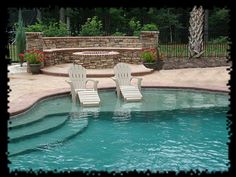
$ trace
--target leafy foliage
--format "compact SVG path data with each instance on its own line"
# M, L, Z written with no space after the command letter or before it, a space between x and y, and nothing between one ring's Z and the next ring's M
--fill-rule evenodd
M43 32L44 32L44 35L49 37L56 36L67 36L68 34L67 27L65 23L59 22L61 23L50 23L47 29L46 27Z
M219 36L219 37L214 39L210 41L210 43L217 44L225 44L229 42L228 37L224 36Z
M102 27L102 22L99 20L97 16L94 16L92 19L90 18L89 17L84 25L83 24L80 32L80 35L85 36L96 36L101 35L103 34L102 29L103 25Z
M141 54L141 58L144 62L149 63L154 63L157 59L157 49L155 48L151 48L149 49L143 49L143 52Z
M211 10L209 13L209 17L208 22L209 20L209 39L211 40L217 37L224 36L226 36L228 34L229 30L229 19L230 21L229 14L229 10L228 10L224 8L214 8L212 12Z
M157 31L158 29L157 25L153 23L149 24L147 24L143 26L141 30L144 31Z
M127 34L120 32L116 31L118 32L113 33L112 36L125 36Z
M46 28L42 21L37 21L35 24L27 26L26 28L26 32L43 32L45 29Z
M141 26L140 21L136 20L134 18L130 20L129 23L129 27L132 32L134 36L139 36L140 34Z
M56 22L51 22L47 25L48 24L43 24L43 22L41 21L39 21L34 24L27 27L26 30L28 32L43 32L44 36L50 37L57 36L67 36L68 34L68 32L66 24L61 22L60 23Z
M122 33L127 33L127 20L125 16L125 10L121 8L110 8L109 11L109 15L110 19L109 28L108 28L110 33L118 32L118 31Z
M145 24L153 24L158 25L158 29L160 32L160 38L159 38L161 42L188 42L188 30L189 20L191 8L157 8L151 7L153 8L67 8L65 15L70 18L70 29L71 34L76 35L80 34L80 32L87 19L92 17L97 16L99 20L102 24L102 32L98 35L110 35L114 33L119 32L124 33L128 35L137 35L143 26L144 29ZM227 36L229 28L228 21L229 23L229 10L226 8L214 8L209 10L208 26L209 30L209 41L220 36ZM54 8L41 8L40 10L42 14L42 23L36 22L36 26L33 26L26 31L35 31L42 30L42 26L48 28L50 23L59 21L59 6ZM27 9L21 11L23 12L24 22L26 26L31 25L35 23L35 11ZM17 22L18 10L15 8L9 8L9 31L12 30L13 32L13 25Z
M34 49L30 50L26 50L25 53L22 53L18 55L23 59L24 59L30 63L31 64L40 64L44 61L45 57L45 56L44 52L43 52L39 50Z

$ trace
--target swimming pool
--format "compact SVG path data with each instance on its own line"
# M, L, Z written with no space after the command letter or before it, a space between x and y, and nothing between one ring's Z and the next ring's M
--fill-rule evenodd
M114 90L104 91L99 92L102 105L98 108L80 108L78 104L75 106L71 104L71 99L68 95L55 97L42 101L36 105L29 111L16 117L11 119L10 129L8 134L11 140L8 147L10 153L9 160L13 163L9 164L10 170L28 170L32 168L34 170L80 170L89 171L94 170L103 171L126 171L132 170L145 171L148 169L152 171L170 171L189 170L193 169L213 171L224 171L228 170L228 147L226 143L228 142L228 133L226 124L229 101L228 94L201 91L187 90L146 88L142 90L144 98L143 102L129 103L124 103L121 99L117 99L116 95Z

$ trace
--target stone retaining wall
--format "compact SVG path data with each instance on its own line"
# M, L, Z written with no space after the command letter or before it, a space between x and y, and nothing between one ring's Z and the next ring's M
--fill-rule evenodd
M142 43L140 41L139 37L127 36L126 37L120 36L98 36L96 37L43 37L44 47L44 49L61 48L75 48L102 47L111 47L130 48L138 48L142 47Z
M44 51L47 57L46 62L45 60L44 66L48 66L58 64L66 63L70 63L74 61L73 53L83 51L115 51L120 53L119 62L122 62L134 64L138 64L142 63L140 56L142 48L155 48L158 44L158 37L159 31L144 31L140 33L140 37L132 36L106 36L84 37L43 37L43 34L39 32L30 32L26 33L27 50L34 48L39 49ZM106 62L106 57L105 55L103 61Z

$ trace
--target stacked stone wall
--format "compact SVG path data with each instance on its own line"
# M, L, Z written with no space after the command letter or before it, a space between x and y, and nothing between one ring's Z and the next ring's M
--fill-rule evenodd
M72 63L79 58L72 54L76 52L87 51L114 51L119 53L117 61L122 62L133 64L141 64L142 62L140 56L143 48L155 48L158 44L158 36L159 32L155 31L151 31L149 32L141 32L139 37L135 36L106 36L84 37L43 37L43 33L39 32L34 32L26 33L27 39L27 49L35 48L44 51L47 57L46 61L44 62L44 66L49 66L57 64L68 63ZM95 62L92 60L88 60L82 59L79 63L83 64L84 61L84 66L92 66L88 62ZM102 56L103 58L99 60L104 62L103 66L106 66L105 62L109 63L109 56Z

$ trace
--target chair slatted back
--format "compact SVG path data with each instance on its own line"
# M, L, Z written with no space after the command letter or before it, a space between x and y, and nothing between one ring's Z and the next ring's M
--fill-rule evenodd
M74 88L75 89L84 89L86 85L86 69L80 65L73 64L69 69L68 71L70 80L72 81Z
M128 64L123 63L119 63L114 67L114 72L116 80L117 79L120 86L131 85L131 70L129 66L128 65Z

